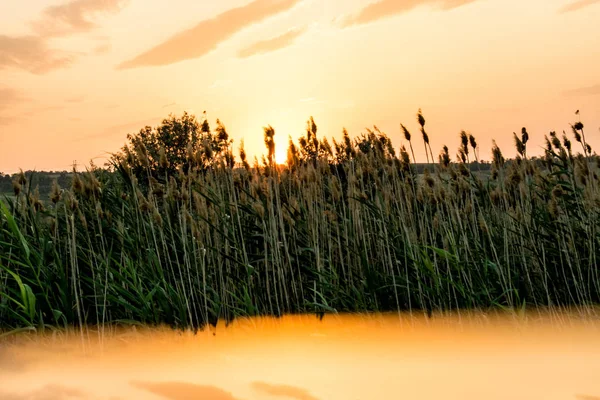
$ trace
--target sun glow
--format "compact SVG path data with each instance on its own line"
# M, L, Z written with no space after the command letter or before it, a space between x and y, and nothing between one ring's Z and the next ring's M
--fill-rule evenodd
M275 159L277 164L285 164L287 160L287 147L283 144L278 144L277 146L276 144Z

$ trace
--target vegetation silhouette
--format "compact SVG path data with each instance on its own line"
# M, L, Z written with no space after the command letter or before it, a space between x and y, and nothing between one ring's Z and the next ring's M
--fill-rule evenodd
M175 176L178 170L188 173L192 166L205 169L209 167L214 163L224 160L228 166L233 167L233 155L230 148L232 141L229 136L224 125L218 120L216 130L212 132L205 115L201 123L194 116L185 112L180 118L170 114L156 129L148 126L142 129L136 134L131 134L127 136L128 143L123 147L121 152L112 157L113 163L118 166L127 166L135 176L144 182L149 177L160 179L170 176Z
M199 123L193 115L171 116L156 128L148 128L128 137L128 143L107 168L92 167L84 172L71 172L69 184L55 182L43 199L28 175L22 172L12 177L13 195L0 202L0 325L4 330L58 327L136 323L197 329L241 316L380 311L436 312L470 308L543 306L562 307L597 304L600 299L600 273L597 267L600 254L600 193L598 175L600 160L586 141L582 121L572 123L573 144L566 134L549 133L543 157L531 157L527 151L529 132L514 133L516 156L507 160L494 142L490 164L479 161L477 139L463 130L455 163L447 146L443 146L436 164L422 112L417 117L430 164L415 164L410 132L401 124L408 147L395 148L385 133L374 127L352 139L345 130L340 141L319 138L316 122L311 118L297 145L290 139L287 164L274 163L275 130L269 126L263 131L267 155L250 163L241 144L239 162L234 161L232 141L220 121L213 131L205 118Z

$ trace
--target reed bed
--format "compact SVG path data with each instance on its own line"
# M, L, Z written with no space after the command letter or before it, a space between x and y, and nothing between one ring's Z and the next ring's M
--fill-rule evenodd
M227 321L243 316L313 313L403 311L428 314L466 309L542 307L585 307L599 302L600 196L598 173L600 159L586 142L581 121L573 125L574 146L566 135L549 134L543 157L527 156L528 131L514 135L517 156L507 161L495 144L490 165L480 163L476 138L462 131L456 162L452 162L446 145L435 162L424 119L419 111L418 120L429 162L423 170L415 167L412 134L402 126L406 144L398 149L377 127L353 139L345 132L341 142L318 138L316 124L311 119L297 145L290 141L287 165L274 164L275 130L265 127L266 156L250 165L242 146L239 161L234 160L233 147L221 123L213 133L207 123L194 125L201 141L179 153L176 163L163 146L156 153L134 137L108 168L93 167L84 172L74 172L70 188L54 187L48 199L42 199L23 174L16 176L14 183L15 196L0 203L0 327L4 329L37 330L74 327L97 326L99 332L111 324L167 325L195 330L223 319Z

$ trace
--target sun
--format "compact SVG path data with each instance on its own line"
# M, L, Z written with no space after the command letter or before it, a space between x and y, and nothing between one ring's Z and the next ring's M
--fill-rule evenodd
M275 160L277 164L285 164L287 161L287 149L285 146L279 145L277 146L276 147L275 156Z

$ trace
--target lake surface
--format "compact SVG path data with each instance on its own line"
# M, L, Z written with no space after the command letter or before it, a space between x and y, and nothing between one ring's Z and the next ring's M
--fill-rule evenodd
M0 344L0 399L17 400L108 399L300 400L409 399L499 399L589 400L600 399L600 319L596 310L516 314L464 313L426 318L407 315L375 315L327 316L321 321L313 316L292 316L279 319L263 318L237 320L228 327L223 326L197 333L173 331L165 328L89 329L83 332L59 333L13 337Z

